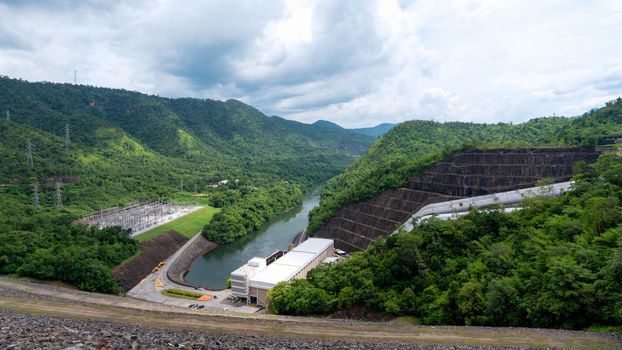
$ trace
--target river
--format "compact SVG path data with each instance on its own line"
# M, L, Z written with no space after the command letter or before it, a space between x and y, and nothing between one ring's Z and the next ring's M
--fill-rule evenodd
M216 289L224 288L231 272L244 264L253 257L264 257L278 250L287 250L289 244L297 233L305 229L308 224L308 212L319 203L320 187L305 196L301 204L275 218L261 229L232 243L220 246L208 252L194 261L191 266L185 280L190 283Z

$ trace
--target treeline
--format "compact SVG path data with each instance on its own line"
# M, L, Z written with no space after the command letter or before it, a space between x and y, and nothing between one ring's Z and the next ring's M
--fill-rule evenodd
M210 199L212 205L224 209L214 215L210 223L205 226L202 232L205 238L219 244L229 243L260 228L271 219L283 212L293 207L302 200L302 191L298 185L280 181L268 186L259 188L255 187L243 186L236 188L230 188L215 192Z
M471 212L463 218L445 221L430 218L410 232L402 232L373 244L368 250L356 253L347 261L331 265L323 265L311 271L306 279L277 285L269 294L270 312L284 314L324 314L357 306L385 314L415 316L424 324L518 326L580 329L592 325L622 325L622 156L607 152L594 165L576 164L575 190L553 199L528 199L523 204L523 209L508 214L497 208Z
M48 280L60 280L74 285L83 290L118 294L122 292L112 274L111 269L137 252L137 242L130 237L129 231L116 227L101 229L71 224L71 217L68 213L30 212L31 216L27 218L22 217L19 224L13 227L8 227L0 224L0 274L14 274Z
M308 231L314 232L323 226L345 204L357 202L374 196L386 189L404 187L407 181L450 154L469 147L555 145L562 143L556 136L561 129L568 127L572 122L572 118L550 117L534 119L518 125L506 124L484 124L453 122L443 123L416 120L402 123L392 129L371 146L368 151L342 173L328 181L322 191L320 205L311 211Z
M586 113L579 118L575 119L572 123L564 128L559 132L557 137L569 144L576 144L588 147L593 147L598 145L599 141L608 138L622 138L622 98L618 97L617 99L606 103L605 107L592 110Z

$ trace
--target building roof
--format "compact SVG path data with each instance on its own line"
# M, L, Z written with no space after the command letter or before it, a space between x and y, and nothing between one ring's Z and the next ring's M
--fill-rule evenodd
M310 263L319 255L334 244L332 239L326 239L310 238L268 266L262 271L253 276L250 281L250 286L255 288L268 289L274 287L278 282L287 281L291 279Z
M237 276L246 278L250 278L266 268L266 264L265 259L255 257L250 260L247 264L243 265L231 273L231 277Z
M282 257L271 264L271 265L275 264L284 265L298 266L302 268L312 261L316 256L316 254L309 253L305 252L294 251L290 251L290 252L286 254Z
M333 244L333 239L312 238L308 238L308 239L293 249L291 250L293 251L306 252L315 254L319 254L328 248Z
M290 280L294 276L300 271L300 267L291 265L284 265L273 263L264 270L258 274L252 277L250 281L250 287L262 289L269 289L273 287L278 283L282 281Z

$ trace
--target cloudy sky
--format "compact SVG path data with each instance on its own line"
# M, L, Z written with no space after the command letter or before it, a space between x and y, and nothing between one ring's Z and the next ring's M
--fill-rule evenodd
M622 95L622 0L586 1L504 1L492 0L470 1L340 1L231 1L98 0L0 1L0 74L35 81L72 82L75 68L79 83L128 89L171 97L191 96L218 99L239 99L256 107L265 113L306 122L328 119L347 127L357 127L415 119L453 120L487 122L520 122L534 117L550 115L577 115Z

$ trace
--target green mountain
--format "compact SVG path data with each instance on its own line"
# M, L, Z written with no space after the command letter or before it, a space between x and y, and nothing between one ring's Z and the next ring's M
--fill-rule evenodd
M344 129L344 128L337 124L330 121L324 120L317 120L317 121L312 124L312 125L319 126L332 129Z
M311 125L325 127L323 128L348 130L355 133L372 137L377 138L381 136L393 128L397 124L388 123L384 123L371 127L364 128L360 128L346 129L337 124L330 121L324 120L318 120Z
M363 128L349 129L352 131L359 134L371 136L377 138L383 135L396 126L396 124L388 123L383 123L372 127Z
M342 130L332 130L278 118L267 117L252 107L235 100L221 101L197 99L171 99L120 90L66 84L34 83L2 77L0 81L0 108L10 112L10 122L3 119L0 125L1 148L0 181L3 185L26 185L38 181L46 186L57 176L72 177L72 187L81 189L67 199L68 204L93 208L110 203L123 202L132 198L163 196L175 191L183 180L192 189L196 183L199 189L224 178L236 178L255 186L271 179L284 179L306 185L323 181L336 174L349 164L373 142L372 138ZM33 147L34 167L28 168L26 162L26 148L29 140ZM63 141L65 125L69 125L70 147L65 151ZM97 186L98 195L87 194L89 186Z
M410 121L399 124L375 142L366 153L339 175L329 180L322 191L320 205L311 211L309 230L313 233L331 218L341 206L370 198L384 190L404 186L408 180L446 156L463 148L476 146L481 147L496 145L503 146L551 145L563 143L558 135L562 129L570 127L574 120L570 118L550 117L548 118L537 118L521 124L485 124L454 122L442 123L418 120Z

